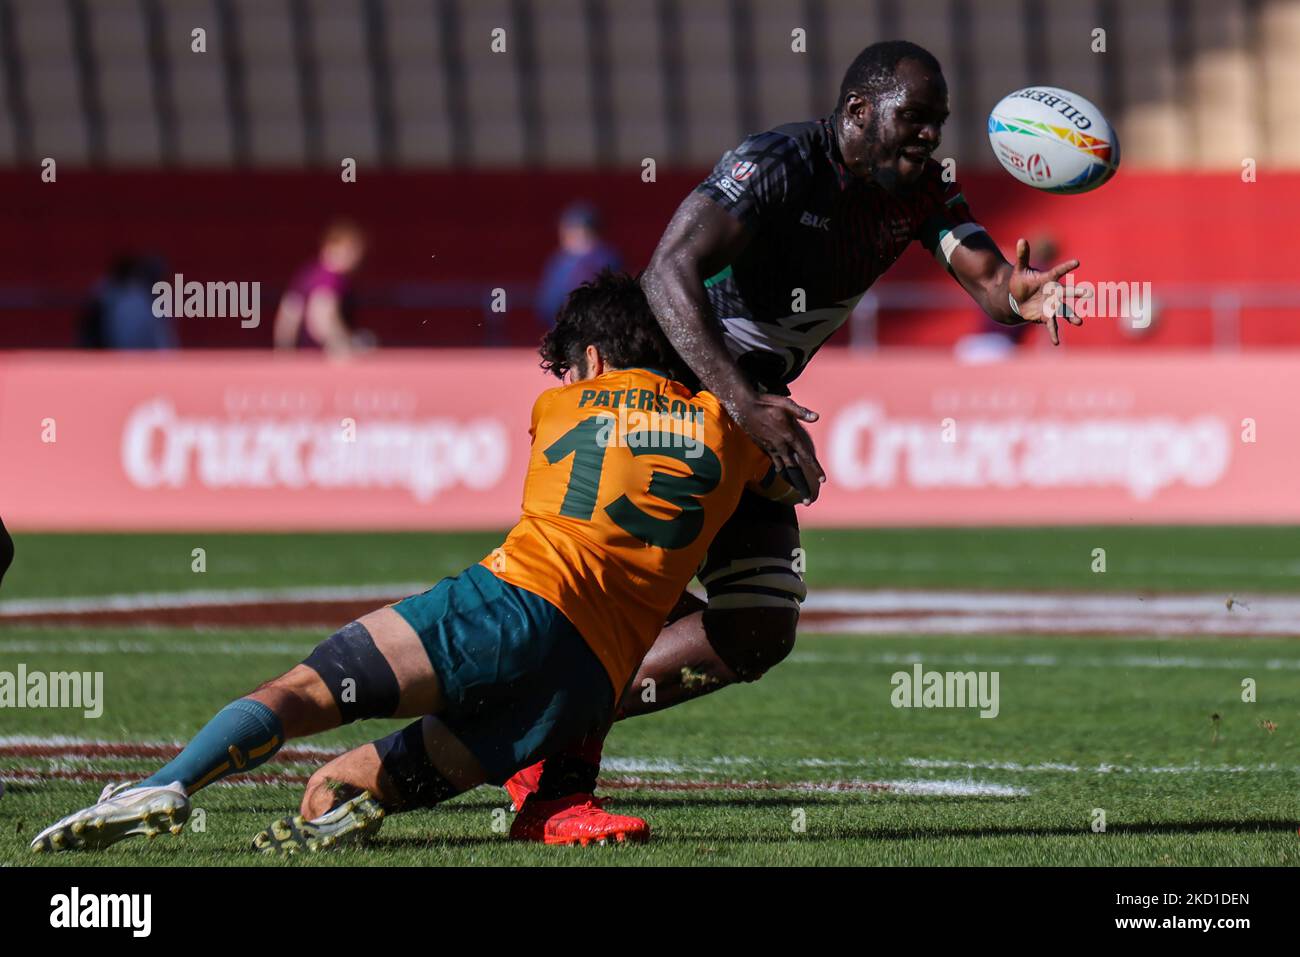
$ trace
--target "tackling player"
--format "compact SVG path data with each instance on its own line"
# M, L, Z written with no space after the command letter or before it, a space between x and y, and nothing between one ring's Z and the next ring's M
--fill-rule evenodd
M641 281L655 313L673 345L702 382L811 502L825 476L802 424L818 417L789 398L789 387L869 288L914 240L921 243L989 315L1001 323L1042 322L1058 344L1058 317L1080 325L1068 309L1073 300L1048 297L1042 288L1080 265L1073 259L1045 272L1029 267L1029 245L1021 238L1013 266L972 216L961 189L932 157L949 112L946 82L937 59L916 44L894 40L866 47L845 73L836 109L828 116L752 135L722 157L710 175L679 205ZM746 494L709 549L699 577L707 592L708 604L664 628L620 704L619 718L657 710L739 682L756 680L791 652L805 587L792 565L800 534L793 508ZM589 739L514 777L507 786L517 808L533 793L562 815L566 806L590 807L599 764L600 740ZM514 837L537 839L547 824L527 811L543 805L531 799L511 829ZM621 831L645 825L612 814L605 823ZM636 691L646 679L655 681L656 700L646 703ZM795 298L802 298L807 308L794 312ZM588 814L594 830L602 821Z
M367 718L418 717L409 727L334 759L310 777L298 817L277 822L254 841L270 853L320 849L373 830L387 812L431 806L488 780L497 784L567 742L588 734L604 736L618 699L697 567L709 543L747 487L786 490L767 458L707 393L695 393L680 380L693 381L657 326L635 278L606 273L573 293L542 345L543 367L574 382L542 393L534 405L522 518L492 556L425 592L365 615L326 639L300 664L220 711L170 763L143 781L107 787L96 805L66 817L35 837L34 851L102 848L134 834L178 833L190 812L190 795L217 780L259 767L287 741ZM577 813L547 834L554 842L644 838L644 831L590 833Z

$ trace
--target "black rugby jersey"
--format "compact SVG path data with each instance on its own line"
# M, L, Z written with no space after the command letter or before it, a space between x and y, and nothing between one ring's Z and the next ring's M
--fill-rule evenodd
M918 240L945 264L961 238L982 228L974 222L957 183L943 181L943 167L931 158L918 182L892 192L852 175L844 165L833 132L833 114L817 120L785 125L751 136L724 156L697 189L739 219L752 233L749 244L731 265L705 283L714 315L722 327L727 347L749 378L765 390L784 393L822 344L843 323L866 289L894 263L912 240Z

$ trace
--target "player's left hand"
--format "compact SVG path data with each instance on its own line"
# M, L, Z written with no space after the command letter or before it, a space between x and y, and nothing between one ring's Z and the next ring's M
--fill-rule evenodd
M1078 259L1068 260L1045 272L1029 266L1030 246L1023 237L1017 241L1016 262L1009 280L1008 291L1018 305L1020 319L1029 322L1046 324L1053 345L1060 345L1058 322L1061 317L1075 326L1082 326L1082 319L1074 314L1073 305L1075 301L1087 298L1091 295L1091 288L1086 286L1081 289L1061 285L1059 280L1080 266Z

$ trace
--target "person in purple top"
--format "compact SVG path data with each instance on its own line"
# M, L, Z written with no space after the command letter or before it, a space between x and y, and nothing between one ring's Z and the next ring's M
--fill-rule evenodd
M274 324L274 344L277 349L320 349L332 356L347 356L366 349L365 341L353 330L353 301L351 278L365 256L366 239L359 227L349 221L337 221L326 230L318 258L297 273L282 297Z
M576 202L567 207L561 214L558 225L560 247L549 258L544 268L535 303L538 317L545 326L549 328L569 293L583 283L593 279L604 267L616 271L622 270L622 260L616 249L602 239L600 218L595 206L585 202Z

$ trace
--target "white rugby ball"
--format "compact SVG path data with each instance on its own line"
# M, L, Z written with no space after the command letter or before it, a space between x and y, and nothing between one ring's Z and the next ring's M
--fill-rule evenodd
M995 106L989 117L988 128L990 142L996 158L1010 174L1027 185L1044 191L1066 194L1087 192L1100 186L1113 176L1119 166L1120 148L1117 135L1101 111L1091 102L1078 94L1055 87L1033 86L1010 93Z

